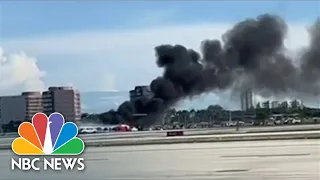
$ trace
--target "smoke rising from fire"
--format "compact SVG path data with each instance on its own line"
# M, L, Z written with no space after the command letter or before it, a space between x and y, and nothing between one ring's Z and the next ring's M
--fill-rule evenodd
M164 70L163 75L153 80L150 85L154 97L150 99L142 98L134 102L127 101L120 105L117 111L111 111L107 113L112 118L119 118L125 120L133 119L133 113L146 113L156 117L181 99L213 91L223 91L229 89L240 91L244 89L251 88L256 93L263 96L267 96L284 93L297 95L310 96L319 94L320 86L320 19L318 19L309 31L311 40L309 46L305 48L299 56L295 57L290 57L284 43L289 28L283 19L277 16L268 14L264 14L254 18L250 18L236 24L222 36L222 41L216 40L204 40L201 44L201 54L193 50L180 45L162 45L155 47L157 65ZM147 124L153 124L157 118L148 118L142 123Z

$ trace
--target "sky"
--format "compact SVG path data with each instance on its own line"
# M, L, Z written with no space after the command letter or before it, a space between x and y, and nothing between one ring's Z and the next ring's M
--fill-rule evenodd
M154 47L161 44L182 44L189 48L199 49L201 41L205 39L219 39L234 23L249 18L253 18L263 13L271 13L279 15L287 21L290 28L286 45L292 50L308 44L308 36L306 28L312 24L320 14L320 2L314 1L221 1L133 1L30 1L16 1L0 1L0 94L10 94L27 90L42 90L51 85L72 85L81 91L104 91L127 90L131 89L136 85L147 85L156 77L162 74L162 70L156 66Z

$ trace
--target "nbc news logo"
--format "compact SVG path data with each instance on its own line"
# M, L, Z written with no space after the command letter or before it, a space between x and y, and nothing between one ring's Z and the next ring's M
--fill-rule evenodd
M22 156L55 156L59 155L68 156L73 156L80 155L84 149L84 142L80 138L76 137L78 133L78 128L74 123L70 122L65 123L64 117L59 113L53 113L48 117L42 113L36 113L32 119L32 123L26 122L23 123L19 126L18 131L20 137L16 138L12 143L12 151L16 154ZM37 171L42 169L39 165L42 161L43 170L53 169L51 170L62 170L63 168L67 170L72 170L76 168L79 172L85 169L84 158L58 158L44 158L43 159L37 158L25 158L11 159L11 169L28 170L32 169Z

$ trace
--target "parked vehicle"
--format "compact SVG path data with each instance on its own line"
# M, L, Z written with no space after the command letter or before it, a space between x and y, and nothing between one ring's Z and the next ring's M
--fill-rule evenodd
M112 126L112 131L121 132L125 132L130 131L130 126L129 126L125 124L120 124L122 125L117 125L113 127Z
M300 124L301 122L301 120L299 119L293 119L292 122L292 124Z
M136 132L137 130L138 132L138 129L134 127L132 127L131 130L132 131Z
M282 120L275 120L274 123L276 125L281 125L282 124Z
M79 129L79 133L81 134L90 133L97 133L98 132L97 128L89 127L83 127Z

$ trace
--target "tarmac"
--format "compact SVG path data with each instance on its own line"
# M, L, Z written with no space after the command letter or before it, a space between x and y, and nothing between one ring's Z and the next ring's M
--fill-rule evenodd
M15 156L11 151L7 150L0 151L0 169L1 179L6 180L59 180L63 179L76 180L167 180L240 180L316 180L320 179L320 142L317 138L312 140L284 140L236 142L226 142L186 144L149 145L133 146L111 147L87 147L82 156L85 160L86 169L83 171L63 171L59 172L53 171L10 171L10 159Z

